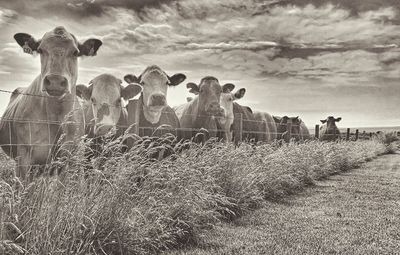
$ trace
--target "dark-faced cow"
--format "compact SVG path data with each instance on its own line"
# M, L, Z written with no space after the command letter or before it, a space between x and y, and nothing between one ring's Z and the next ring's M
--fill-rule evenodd
M286 116L282 117L273 116L275 122L277 127L277 132L278 134L277 139L283 139L288 142L289 140L293 138L297 141L310 139L310 134L308 129L305 124L298 116L296 117L290 117ZM289 124L288 125L289 122L291 126L290 133L288 129Z
M175 112L178 116L181 128L189 130L182 132L182 139L190 139L196 136L200 128L208 131L208 137L216 137L219 127L216 118L223 116L223 110L220 105L220 101L222 90L222 88L218 80L214 77L208 76L206 77L202 78L199 85L192 83L188 83L187 86L190 92L196 95L193 99L185 104L178 106L174 108Z
M142 74L138 77L131 74L126 75L124 78L127 83L135 83L140 84L143 88L143 90L140 97L136 103L140 114L139 131L139 136L159 136L165 133L161 130L154 131L161 126L167 126L172 129L175 129L180 127L178 118L172 108L167 103L167 99L166 99L169 86L176 86L183 82L186 78L185 74L178 73L171 76L167 75L160 67L154 65L146 68ZM128 112L129 115L137 113L132 112ZM128 111L131 111L131 107L128 107Z
M334 116L330 116L326 118L328 119L322 120L321 121L322 125L323 124L320 128L320 140L323 141L334 141L340 138L340 132L337 126L336 127L336 122L339 122L341 119L341 117L337 118L332 117Z
M77 41L75 37L63 27L57 27L51 31L46 33L41 40L35 40L31 35L23 33L15 34L14 38L27 54L32 54L36 52L40 54L41 66L41 73L30 85L22 90L9 103L0 123L0 145L7 155L17 160L17 170L16 175L24 180L31 165L43 165L49 163L55 148L55 144L63 133L65 142L72 146L72 141L78 136L83 134L83 126L76 123L83 124L83 112L76 96L76 85L79 56L94 56L102 43L99 39L88 39L82 44ZM69 146L63 146L66 150Z

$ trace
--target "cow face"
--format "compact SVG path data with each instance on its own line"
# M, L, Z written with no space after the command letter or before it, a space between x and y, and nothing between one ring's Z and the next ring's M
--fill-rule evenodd
M187 86L190 90L188 91L198 96L198 106L199 114L203 114L216 116L220 116L223 114L223 110L220 105L220 101L222 90L222 88L216 78L208 76L202 79L199 85L192 83L188 83Z
M142 87L138 84L129 84L126 88L121 85L122 81L111 75L107 74L102 74L91 80L89 88L83 85L79 85L76 87L78 96L91 103L91 107L94 118L94 135L99 136L104 135L112 129L115 130L120 117L123 105L123 100L128 100L136 96L142 91Z
M277 124L277 132L286 140L288 140L293 137L294 138L298 139L300 138L301 130L300 126L302 121L299 117L300 116L294 117L292 117L284 116L280 118L274 116L274 120ZM291 124L291 130L290 128L291 138L287 137L289 133L288 126L289 121Z
M166 100L168 87L171 86L175 86L183 82L187 77L183 74L179 73L172 76L168 76L162 69L157 66L150 66L137 78L136 76L129 74L124 77L125 81L129 83L140 83L143 87L143 91L142 93L144 106L149 110L155 112L160 112L167 104Z
M224 118L221 119L221 123L224 124L225 122L229 122L233 123L234 114L233 111L233 102L243 97L246 91L244 88L239 89L236 93L232 93L233 89L234 91L235 85L233 84L229 83L222 86L222 92L220 98L220 103L221 107L224 111Z
M336 122L337 122L341 121L341 117L337 118L332 117L334 116L328 116L330 117L326 117L328 118L324 120L319 120L322 122L320 123L326 124L327 129L326 129L328 133L331 131L335 131L337 129Z
M32 54L35 52L40 54L41 64L41 90L51 96L61 97L69 93L74 93L77 76L77 58L80 56L92 56L96 55L97 51L102 44L101 40L95 39L89 39L82 44L78 43L75 37L63 27L56 27L55 29L45 34L41 40L37 41L31 35L23 33L18 33L13 36L17 42L23 49L25 53Z

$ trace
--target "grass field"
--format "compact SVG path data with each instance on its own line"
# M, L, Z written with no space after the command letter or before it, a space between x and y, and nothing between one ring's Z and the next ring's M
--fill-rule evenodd
M54 166L68 166L58 178L53 177L37 178L35 182L27 186L22 185L18 180L12 177L13 163L2 159L0 187L0 214L1 226L0 251L12 250L16 254L73 254L150 254L203 243L205 234L223 222L229 222L247 214L255 209L260 208L272 201L278 201L288 195L297 193L307 186L330 175L351 169L387 151L387 146L376 140L366 141L330 143L311 142L280 146L276 144L255 146L243 143L239 148L221 143L193 144L179 144L186 149L161 161L149 159L158 150L181 151L177 146L173 147L168 139L152 139L138 144L127 154L118 153L119 141L110 142L102 155L91 162L82 160L83 145L70 157L60 159Z
M357 254L397 254L400 249L400 218L400 154L383 156L352 171L333 176L326 181L318 182L312 187L297 195L291 196L277 203L267 203L263 208L238 219L233 223L220 224L206 235L202 244L195 248L171 252L167 254L207 255L216 254Z

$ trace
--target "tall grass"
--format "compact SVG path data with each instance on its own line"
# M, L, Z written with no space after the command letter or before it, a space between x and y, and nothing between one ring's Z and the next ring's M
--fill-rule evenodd
M273 200L294 193L317 180L339 172L348 170L385 151L385 145L375 140L354 142L323 143L315 141L301 144L291 144L280 146L276 144L255 146L243 143L239 147L213 142L202 145L190 143L173 145L171 137L140 139L129 153L121 154L121 140L109 141L98 157L86 161L81 158L88 146L82 143L74 154L56 161L52 167L65 166L59 177L37 177L34 183L25 186L16 178L12 177L13 163L3 160L0 167L1 178L0 183L0 253L11 254L95 254L153 254L164 250L195 243L201 239L201 233L222 220L230 220L262 205L265 200ZM162 160L153 160L155 154L167 150L172 155Z

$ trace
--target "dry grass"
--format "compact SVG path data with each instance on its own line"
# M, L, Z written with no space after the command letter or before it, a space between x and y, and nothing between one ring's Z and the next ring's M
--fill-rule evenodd
M3 158L0 168L1 177L0 182L0 252L14 254L25 252L29 254L153 254L164 250L197 243L203 231L212 227L221 220L230 220L261 206L267 200L273 200L294 193L315 181L333 174L350 169L386 151L386 146L378 141L368 141L329 143L313 142L280 146L276 144L253 146L245 143L239 147L213 142L202 145L190 143L174 145L173 139L169 136L162 138L151 138L138 141L132 150L126 154L121 153L121 140L109 141L100 155L90 161L81 160L88 146L82 143L72 155L62 158L53 164L52 168L65 166L60 177L38 177L34 183L24 187L17 178L12 178L13 163ZM172 155L160 161L152 159L161 152Z

